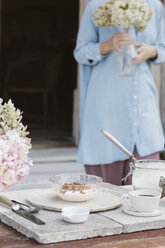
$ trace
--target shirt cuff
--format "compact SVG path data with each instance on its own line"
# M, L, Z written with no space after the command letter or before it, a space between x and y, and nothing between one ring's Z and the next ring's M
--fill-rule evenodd
M162 62L160 50L159 45L154 45L155 48L156 46L157 52L157 57L153 60L149 60L155 65L157 65L161 63Z
M106 57L102 55L100 51L100 43L96 43L98 44L89 44L89 46L87 46L86 51L87 57L90 64L93 65L97 64L98 62L102 60L103 57Z

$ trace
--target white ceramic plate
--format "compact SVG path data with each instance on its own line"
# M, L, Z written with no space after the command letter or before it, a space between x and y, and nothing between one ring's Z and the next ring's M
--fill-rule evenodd
M158 216L164 213L165 209L164 211L164 208L160 207L158 209L152 212L148 212L148 213L133 211L133 210L128 208L124 208L122 209L124 213L128 214L129 215L141 217L151 217Z
M103 188L99 188L97 195L92 199L88 201L82 202L68 202L61 199L57 196L56 192L51 189L47 189L37 190L31 193L27 196L27 199L32 205L39 206L43 207L45 209L59 211L61 211L63 207L72 206L86 207L90 209L90 212L94 212L103 211L116 208L121 206L121 202L120 200L121 194L115 191Z

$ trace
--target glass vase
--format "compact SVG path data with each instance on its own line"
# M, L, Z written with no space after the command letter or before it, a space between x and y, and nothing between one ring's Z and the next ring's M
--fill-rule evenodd
M120 47L121 52L117 52L116 54L117 66L118 72L120 76L132 76L134 75L136 71L136 67L135 60L136 59L138 55L137 54L136 49L133 43L129 44L131 45L125 45ZM133 35L132 31L134 31L134 29L125 29L124 32L126 33L130 33L132 37Z
M133 44L129 44L131 45L120 46L121 52L118 52L116 55L117 64L118 72L120 76L132 76L134 75L136 71L136 67L135 60L137 57L137 53L135 48Z

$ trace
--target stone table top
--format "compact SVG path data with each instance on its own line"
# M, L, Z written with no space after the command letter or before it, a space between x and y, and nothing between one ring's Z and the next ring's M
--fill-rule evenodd
M1 205L0 208L0 218L2 222L15 229L19 232L25 235L26 237L35 239L38 243L45 244L74 240L79 240L96 237L102 237L114 235L118 235L124 233L128 233L140 231L144 230L159 229L165 227L165 214L155 217L136 217L127 215L123 213L121 208L103 212L95 213L90 214L88 221L84 223L80 224L71 224L67 223L62 220L61 213L53 211L43 210L35 215L44 220L47 224L43 226L39 226L27 220L16 214L6 207ZM33 191L33 188L28 190L23 190L13 191L2 193L7 196L11 199L19 200L25 203L27 194ZM110 184L106 185L111 189L117 190L120 192L125 193L127 190ZM165 203L161 202L162 206L165 207Z
M131 248L129 247L138 248L163 248L165 243L165 229L161 229L144 231L132 233L114 235L102 237L90 238L84 240L78 240L48 244L40 244L36 241L25 236L19 232L8 226L0 222L0 247L5 248L49 248L53 247L60 248Z

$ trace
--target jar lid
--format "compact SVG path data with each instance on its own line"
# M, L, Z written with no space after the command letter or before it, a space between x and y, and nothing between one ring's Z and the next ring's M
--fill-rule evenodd
M139 160L139 163L135 163L135 168L146 169L162 170L163 169L164 171L165 167L165 161L163 160L155 160L149 159L145 159L143 160Z

